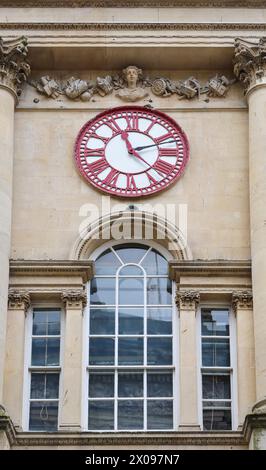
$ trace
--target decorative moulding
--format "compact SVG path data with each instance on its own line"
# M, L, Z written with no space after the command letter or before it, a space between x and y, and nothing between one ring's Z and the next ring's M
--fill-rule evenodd
M71 100L75 100L90 101L94 95L104 97L113 93L121 100L125 102L138 102L151 94L160 97L176 96L180 99L189 99L198 98L202 95L209 97L225 97L229 91L230 87L237 80L228 78L224 75L218 73L203 84L199 80L192 76L184 80L173 81L166 77L157 76L152 78L143 74L143 70L134 65L130 65L119 73L114 75L107 75L103 77L97 77L95 81L72 77L64 81L48 75L43 76L36 80L30 80L29 84L35 88L39 93L44 95L49 98L56 99L62 94Z
M85 260L75 261L77 260L66 261L46 260L48 261L28 260L10 260L10 276L18 276L22 277L33 276L47 276L51 277L56 276L78 276L82 277L82 281L85 283L93 277L94 269L93 261Z
M2 0L1 7L21 7L25 8L40 7L59 8L57 7L74 8L97 7L105 8L116 7L129 7L133 8L138 7L166 7L199 8L248 8L262 8L266 7L266 0L129 0L56 0L58 1L50 0Z
M251 277L251 263L249 260L245 261L240 260L240 261L213 260L209 261L199 260L193 261L169 261L169 275L171 279L179 282L181 276L203 276L208 277L212 276Z

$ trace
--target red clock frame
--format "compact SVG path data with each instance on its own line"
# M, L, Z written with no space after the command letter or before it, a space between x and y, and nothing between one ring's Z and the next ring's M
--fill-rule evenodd
M76 164L83 177L95 187L100 190L111 195L123 197L136 198L150 195L166 189L176 181L182 175L189 158L189 145L187 137L179 125L170 117L160 111L152 110L139 106L122 106L120 107L112 108L97 115L86 123L81 129L77 137L75 147L75 156ZM157 159L143 174L145 173L150 183L148 187L138 187L135 182L136 173L131 173L115 169L106 159L106 146L113 138L119 135L123 137L128 148L133 152L135 152L134 156L142 158L132 147L128 140L132 132L145 135L154 141L154 147L157 147L158 153ZM155 124L165 128L166 133L158 137L152 137L149 133ZM86 147L90 138L99 139L102 143L102 147L94 149ZM111 136L107 137L97 134L97 130L105 124L111 131ZM126 176L126 187L120 187L116 186L120 173ZM145 130L139 128L139 119L150 121L150 123ZM121 129L115 120L124 119L126 122L126 128ZM167 157L176 157L176 164L170 164L166 161ZM98 176L110 167L110 172L102 179ZM175 147L167 148L166 144L175 141ZM87 162L90 157L98 158L91 163ZM154 172L159 175L159 180L154 178ZM153 176L150 174L153 169Z

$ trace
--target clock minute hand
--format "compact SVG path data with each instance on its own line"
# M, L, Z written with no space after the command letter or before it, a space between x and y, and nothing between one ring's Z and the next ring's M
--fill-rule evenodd
M162 142L159 144L153 144L145 146L140 146L133 149L133 150L140 151L144 149L160 145L173 143L177 143L178 142L174 140L170 140L172 141Z
M142 161L147 165L150 167L150 164L143 159L136 151L136 149L134 149L128 139L128 133L125 131L124 130L121 134L121 138L124 140L125 140L128 152L131 155L133 155L138 158Z

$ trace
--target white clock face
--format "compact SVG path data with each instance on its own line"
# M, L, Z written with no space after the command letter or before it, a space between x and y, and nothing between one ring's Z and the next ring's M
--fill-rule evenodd
M76 160L81 173L95 186L106 192L120 196L135 197L151 194L165 188L180 176L188 159L188 145L186 137L180 128L172 119L157 111L152 111L136 106L127 106L113 109L99 115L84 126L79 134L76 145Z

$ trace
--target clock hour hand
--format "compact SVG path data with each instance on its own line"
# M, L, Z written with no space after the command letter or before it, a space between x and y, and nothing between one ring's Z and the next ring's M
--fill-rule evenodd
M154 146L158 147L158 145L159 144L152 144L150 145L144 146L140 146L133 149L133 150L140 151L147 148L154 147ZM178 142L174 140L170 140L172 141L161 142L159 145L174 143L176 143Z
M137 150L133 148L128 139L128 133L125 131L124 130L121 134L121 138L124 140L125 140L128 152L130 155L134 155L135 156L141 160L147 165L150 167L149 163L144 160L136 151Z

